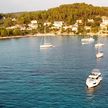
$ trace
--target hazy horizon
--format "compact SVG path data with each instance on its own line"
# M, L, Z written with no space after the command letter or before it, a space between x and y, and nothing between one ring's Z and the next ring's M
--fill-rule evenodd
M21 1L17 0L10 0L6 1L8 0L2 0L4 1L0 1L0 13L11 13L16 12L31 11L46 10L50 8L58 7L59 5L66 4L81 3L91 4L95 6L106 6L104 7L108 6L108 1L104 1L98 0L97 1L91 0L77 0L77 3L76 0L54 0L53 2L48 0L42 1L42 2L39 0L25 0Z

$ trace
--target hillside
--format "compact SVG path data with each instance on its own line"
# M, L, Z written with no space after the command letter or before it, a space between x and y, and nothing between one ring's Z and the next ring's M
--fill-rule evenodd
M78 27L74 29L78 29L76 33L80 34L81 33L85 32L84 27L86 26L84 25L89 26L89 32L91 31L96 33L97 32L100 30L100 25L102 21L102 16L104 16L108 17L108 7L104 7L94 6L90 4L80 3L75 3L73 4L67 4L61 5L58 7L53 8L46 10L40 11L24 12L12 13L0 14L0 36L4 36L9 35L7 36L14 35L22 35L31 34L40 33L44 33L45 28L44 23L46 22L50 22L51 24L52 25L48 26L46 32L52 32L56 33L56 31L61 32L72 32L72 28L71 26L74 26L74 24L78 21L76 20L81 20L82 22L82 24L81 25L77 25ZM60 21L64 22L64 26L70 26L70 29L64 30L62 29L61 31L56 29L52 29L53 27L54 21ZM32 21L34 20L38 23L34 26L36 27L34 30L33 26L35 25L31 25L31 21ZM88 19L92 20L95 22L93 23L88 23ZM106 28L107 30L108 26L107 24L105 30ZM28 27L31 26L32 26L32 28Z

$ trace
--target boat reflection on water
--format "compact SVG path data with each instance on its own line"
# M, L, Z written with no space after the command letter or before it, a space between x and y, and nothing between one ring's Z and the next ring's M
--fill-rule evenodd
M91 100L95 97L94 93L96 92L96 87L92 88L86 88L87 98L87 100Z
M97 91L97 90L101 88L101 84L98 85L98 86L91 88L86 87L87 98L88 100L92 100L95 96L95 94Z
M88 95L91 95L95 93L96 89L96 87L92 87L94 88L86 88L86 91Z
M86 87L86 90L87 94L94 94L97 90L101 88L101 82L98 86L90 88Z

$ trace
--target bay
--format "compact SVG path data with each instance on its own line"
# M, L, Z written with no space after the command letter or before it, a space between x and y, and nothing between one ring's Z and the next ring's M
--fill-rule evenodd
M108 108L108 99L107 97L108 93L108 38L100 38L101 42L104 43L103 51L105 56L101 59L97 60L95 56L96 52L94 45L96 42L91 44L85 45L81 45L81 37L77 36L56 36L54 37L46 37L46 41L47 40L52 43L55 47L47 49L40 49L40 45L42 42L42 37L37 37L25 38L5 40L0 40L0 108ZM103 80L102 80L101 84L94 89L88 90L85 83L86 79L93 68L99 68L103 76ZM98 41L98 39L95 40Z

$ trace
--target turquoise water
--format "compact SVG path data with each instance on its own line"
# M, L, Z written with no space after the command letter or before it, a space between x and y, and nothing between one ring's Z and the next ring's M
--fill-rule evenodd
M40 44L43 37L36 37L32 38L13 39L9 40L1 40L0 43L0 108L108 108L108 52L108 38L101 38L101 40L105 45L103 49L104 53L104 57L100 60L96 60L95 55L95 51L94 44L85 45L81 45L81 39L77 37L45 37L56 47L47 49L40 49ZM88 90L85 84L86 79L90 72L94 68L99 68L103 75L103 79L100 85L94 89Z

